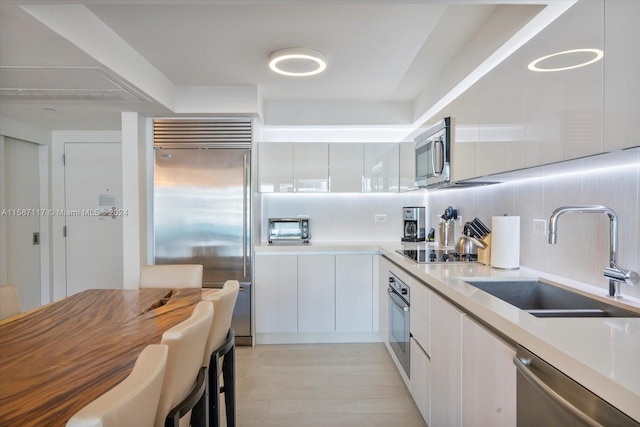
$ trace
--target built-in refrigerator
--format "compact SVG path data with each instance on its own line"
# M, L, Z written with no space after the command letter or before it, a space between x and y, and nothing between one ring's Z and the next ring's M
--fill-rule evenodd
M221 288L226 280L236 280L240 282L240 289L233 316L232 327L236 336L236 344L243 345L252 345L251 313L252 258L251 236L251 122L233 120L230 128L228 121L210 120L154 120L154 183L153 204L154 258L156 264L203 264L203 287ZM241 138L236 135L239 126L246 137ZM246 125L249 130L248 143L246 136Z

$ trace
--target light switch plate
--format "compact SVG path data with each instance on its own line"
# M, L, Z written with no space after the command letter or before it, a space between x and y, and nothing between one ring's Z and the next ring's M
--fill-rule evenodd
M538 219L534 219L533 222L533 234L536 235L545 235L546 233L547 223L546 225L546 220Z

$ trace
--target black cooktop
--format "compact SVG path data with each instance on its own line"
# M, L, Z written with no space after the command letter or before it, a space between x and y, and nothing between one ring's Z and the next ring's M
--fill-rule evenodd
M405 249L395 251L418 263L434 263L457 262L477 262L477 254L459 254L454 251L449 251L438 249Z

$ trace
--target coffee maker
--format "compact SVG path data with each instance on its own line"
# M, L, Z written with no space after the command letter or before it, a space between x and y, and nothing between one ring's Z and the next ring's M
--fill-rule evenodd
M403 207L403 223L404 235L401 240L405 242L418 242L425 241L425 207Z

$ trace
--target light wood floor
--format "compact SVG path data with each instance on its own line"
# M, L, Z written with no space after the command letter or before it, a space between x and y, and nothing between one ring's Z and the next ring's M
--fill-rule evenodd
M236 414L238 427L263 426L285 427L290 426L426 426L393 363L383 343L360 344L261 345L254 347L236 347L236 379L237 383Z

